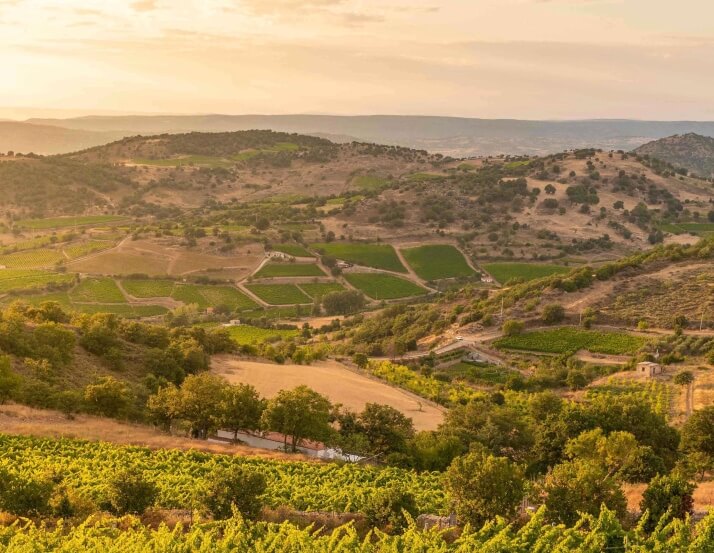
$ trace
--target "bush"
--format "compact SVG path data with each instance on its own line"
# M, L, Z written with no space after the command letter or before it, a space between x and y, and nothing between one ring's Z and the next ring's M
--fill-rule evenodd
M509 320L504 322L502 329L504 335L509 336L517 335L522 333L525 327L524 322L519 320Z
M107 498L111 511L117 514L143 514L146 509L153 505L158 495L158 489L154 483L146 480L142 472L137 469L127 469L120 472L109 481Z
M4 468L0 468L0 511L5 511L18 516L29 517L40 516L48 513L50 509L49 504L54 485L50 480L31 479L24 475L15 474Z
M553 324L558 323L564 320L565 316L565 310L563 306L558 304L550 304L544 307L541 318L543 322L549 324Z
M401 489L398 486L394 485L381 490L369 499L365 508L364 513L370 525L376 527L380 527L392 532L398 532L404 529L408 525L408 521L404 514L406 512L412 517L416 516L417 512L415 500L413 495Z
M267 486L265 478L262 474L237 466L227 468L219 468L209 475L201 492L201 502L209 513L216 519L226 519L231 517L235 508L244 518L255 519L259 515L262 508L261 496L265 493Z

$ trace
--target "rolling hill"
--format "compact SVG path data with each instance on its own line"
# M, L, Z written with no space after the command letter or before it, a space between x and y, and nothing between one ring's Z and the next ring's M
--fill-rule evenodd
M647 155L670 163L676 167L680 167L707 178L714 177L714 138L693 133L689 133L682 135L676 135L649 142L637 148L635 152L641 155Z

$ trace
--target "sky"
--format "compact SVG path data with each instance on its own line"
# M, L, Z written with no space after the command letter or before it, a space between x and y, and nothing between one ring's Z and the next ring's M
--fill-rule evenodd
M667 120L714 120L714 2L710 0L74 0L0 0L0 63L3 68L0 90L0 117L63 116L98 113L414 114L496 118L545 119L619 118Z

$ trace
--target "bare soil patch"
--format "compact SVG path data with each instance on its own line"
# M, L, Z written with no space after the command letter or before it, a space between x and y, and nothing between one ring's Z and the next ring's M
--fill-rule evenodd
M222 376L232 383L247 383L253 385L261 395L272 397L284 389L291 389L300 385L305 385L328 397L332 402L339 403L354 411L361 411L367 403L376 403L390 405L412 419L417 430L434 430L443 421L443 411L428 404L425 400L421 401L404 391L377 380L353 371L336 361L331 360L318 362L312 365L274 364L270 363L244 360L234 356L221 355L212 357L212 369L214 373Z

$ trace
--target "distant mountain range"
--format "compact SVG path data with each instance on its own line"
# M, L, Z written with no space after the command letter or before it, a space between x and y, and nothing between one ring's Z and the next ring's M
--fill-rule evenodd
M422 116L397 116L385 115L363 116L299 115L217 115L144 116L93 116L63 119L31 119L21 123L9 123L16 128L6 129L8 123L0 122L0 150L34 151L40 153L52 153L74 151L129 135L189 132L193 131L212 132L264 129L315 135L342 142L353 140L405 146L458 157L505 154L543 154L584 147L632 150L650 141L675 134L695 133L714 136L714 122L676 121L671 122L620 120L542 121ZM62 128L67 134L49 130Z
M32 124L23 122L0 120L0 152L14 151L23 153L56 154L79 150L107 143L124 137L126 133L120 132L88 131L53 125Z
M677 166L685 168L701 176L709 178L714 176L714 138L693 133L671 136L647 143L636 149L636 153L649 155Z

